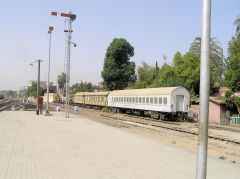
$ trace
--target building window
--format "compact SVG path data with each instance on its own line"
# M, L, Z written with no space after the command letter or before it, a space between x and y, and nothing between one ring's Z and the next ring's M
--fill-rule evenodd
M167 97L164 97L164 104L167 104Z
M157 104L157 97L154 97L154 104Z
M139 103L141 103L141 97L139 97Z
M142 103L145 104L145 97L142 97Z
M136 97L136 103L138 103L138 97Z

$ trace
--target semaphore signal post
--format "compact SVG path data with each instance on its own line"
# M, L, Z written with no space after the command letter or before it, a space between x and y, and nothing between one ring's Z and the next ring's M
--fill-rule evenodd
M65 66L66 81L65 104L65 118L69 118L69 95L70 77L70 58L71 42L72 44L71 40L72 26L72 20L73 22L76 18L76 15L69 12L67 15L66 13L52 12L52 16L58 16L70 18L68 20L68 30L65 30L63 31L67 33L67 45L66 54L65 59L66 57Z

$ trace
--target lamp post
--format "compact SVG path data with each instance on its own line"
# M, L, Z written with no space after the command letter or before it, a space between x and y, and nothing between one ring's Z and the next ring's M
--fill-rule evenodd
M48 74L47 89L47 101L46 110L46 114L49 114L49 83L50 69L50 58L51 44L51 35L53 30L53 26L49 26L48 34L50 35L49 44L49 52L48 67Z
M201 47L201 58L200 81L200 110L198 140L197 166L196 173L196 179L206 179L207 167L207 159L208 137L208 131L209 109L209 104L210 82L210 51L211 17L211 0L202 0L202 24Z

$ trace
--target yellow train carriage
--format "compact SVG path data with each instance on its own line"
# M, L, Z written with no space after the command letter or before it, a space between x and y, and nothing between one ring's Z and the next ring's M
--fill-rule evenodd
M107 97L109 93L110 92L89 92L84 94L85 96L84 101L85 99L85 103L86 105L99 106L106 107L107 105Z
M55 93L49 93L49 102L54 102L57 96L57 94ZM44 102L47 102L47 93L45 93L43 97Z
M74 95L72 100L74 104L85 104L85 100L84 99L86 92L79 92L75 94Z

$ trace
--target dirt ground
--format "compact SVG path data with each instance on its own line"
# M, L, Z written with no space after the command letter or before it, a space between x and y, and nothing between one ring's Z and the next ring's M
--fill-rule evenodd
M79 108L78 114L82 117L108 125L120 128L127 131L156 140L172 145L186 149L195 152L197 151L197 146L198 136L186 133L175 131L170 129L166 129L152 126L143 125L129 121L122 121L104 117L105 115L112 116L120 116L125 119L132 118L122 114L107 113L95 109ZM208 138L208 155L212 157L240 164L240 145L229 142ZM209 135L215 136L220 136L240 141L240 131L238 131L239 127L235 128L230 126L225 128L229 129L233 128L237 130L233 131L220 129L209 129ZM198 132L198 127L197 123L179 122L178 126L182 128L188 129L188 130ZM54 110L57 104L52 104L50 109ZM64 105L60 105L62 110L64 110ZM73 112L73 107L70 107L71 112ZM215 124L211 126L216 126Z

